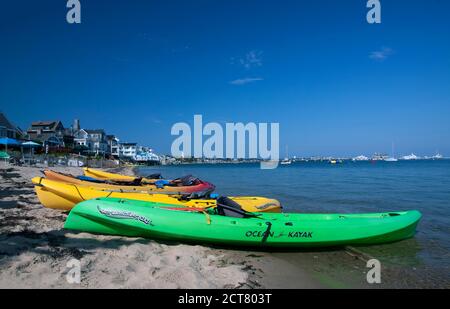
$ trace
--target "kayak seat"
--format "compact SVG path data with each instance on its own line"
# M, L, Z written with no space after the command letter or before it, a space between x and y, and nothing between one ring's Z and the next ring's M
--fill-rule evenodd
M151 174L145 177L147 179L157 180L158 179L163 179L162 175L160 174L162 173L154 173L156 174Z
M202 183L199 179L191 175L188 175L183 177L175 179L171 181L170 181L168 185L173 186L192 186L197 185Z
M255 215L251 213L249 213L243 210L239 204L227 197L221 197L217 199L217 204L216 209L218 214L222 216L238 218L246 218L255 217Z
M129 186L141 186L142 184L142 177L139 177L132 180L133 181L123 180L105 180L104 182L108 184L116 185Z

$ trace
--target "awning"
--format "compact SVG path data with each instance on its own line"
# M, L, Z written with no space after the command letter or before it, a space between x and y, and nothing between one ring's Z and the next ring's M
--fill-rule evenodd
M20 146L21 144L20 142L15 139L9 138L0 138L0 145L15 146Z

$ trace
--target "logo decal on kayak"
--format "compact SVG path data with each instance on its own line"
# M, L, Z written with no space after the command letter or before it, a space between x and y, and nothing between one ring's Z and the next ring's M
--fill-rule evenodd
M289 232L287 235L288 238L313 238L313 232L308 232L298 231L296 232ZM247 237L252 237L259 238L264 237L264 231L247 231L245 235ZM267 237L274 237L275 234L272 230ZM281 236L283 236L283 234L278 235Z
M259 210L263 210L273 206L278 207L278 205L274 203L268 203L261 205L255 207Z
M108 217L118 219L133 219L141 222L147 225L153 225L150 219L149 219L145 217L129 211L122 211L105 209L101 209L100 206L97 206L98 212Z
M261 238L265 236L265 232L263 231L247 231L246 233L246 237L254 237ZM268 237L274 237L274 232L269 232Z
M290 232L288 233L288 237L293 238L312 238L312 232L304 232L298 231L300 232Z

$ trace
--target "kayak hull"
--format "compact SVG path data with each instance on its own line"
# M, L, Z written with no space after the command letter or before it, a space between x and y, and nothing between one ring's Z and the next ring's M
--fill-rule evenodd
M209 214L168 209L166 205L125 200L107 199L97 199L80 203L70 213L65 224L66 229L76 230L94 233L179 241L193 243L200 243L232 246L289 248L338 246L353 245L369 245L394 242L414 236L421 214L416 211L351 215L347 214L263 214L257 218L237 218L220 216L209 212Z
M103 188L95 186L86 186L49 180L45 178L37 177L31 180L35 185L35 190L39 200L44 207L49 208L63 210L70 210L77 204L83 201L98 198L115 198L137 200L151 202L156 202L186 207L204 208L216 206L216 200L206 198L185 200L180 199L180 195L154 194L150 191L141 190L137 191L112 190L108 188ZM261 197L231 197L231 199L239 204L245 210L251 212L281 212L281 206L278 200Z

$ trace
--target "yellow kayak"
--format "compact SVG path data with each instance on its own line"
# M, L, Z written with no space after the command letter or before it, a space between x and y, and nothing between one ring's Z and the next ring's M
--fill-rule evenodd
M45 207L62 210L70 210L77 204L83 201L98 198L116 198L137 200L149 202L155 202L180 206L200 208L216 207L216 199L210 198L188 199L183 199L181 195L154 194L151 190L146 191L144 187L139 191L126 191L126 189L116 190L109 188L102 188L95 186L90 186L66 183L47 179L42 177L36 177L31 180L35 185L35 191L40 201ZM278 200L261 197L229 197L241 206L243 210L250 212L266 212L277 213L281 212L281 206Z
M177 184L160 187L154 184L144 183L134 184L133 181L125 180L116 180L117 182L110 180L96 182L83 180L71 175L60 173L50 170L45 170L43 172L47 179L67 183L94 187L103 189L104 188L112 190L139 191L145 190L145 192L152 191L153 193L172 194L186 194L211 192L216 188L213 184L197 179L195 181L192 185L184 186L180 183L178 186Z
M100 180L125 181L130 181L130 182L134 181L138 178L137 177L107 172L100 170L88 168L83 168L83 172L85 176L93 178ZM159 178L154 179L152 178L142 178L141 181L143 183L149 183L151 184L156 182Z

